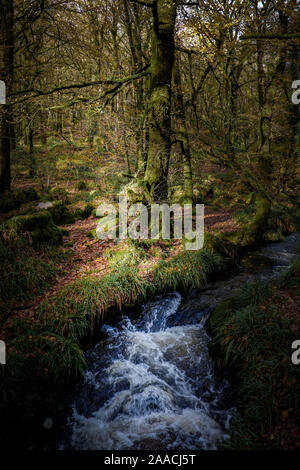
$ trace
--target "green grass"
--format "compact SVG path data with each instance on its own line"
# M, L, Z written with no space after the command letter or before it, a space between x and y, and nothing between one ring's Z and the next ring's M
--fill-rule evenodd
M51 389L51 404L46 402L48 413L55 415L57 401L55 397L64 387L81 376L85 368L85 361L81 343L92 336L96 327L104 322L108 314L121 309L125 305L133 304L161 292L178 289L187 290L204 285L208 277L223 266L222 256L213 252L212 245L198 252L184 252L165 262L159 260L146 278L139 272L139 266L147 258L147 252L132 242L121 245L117 251L111 250L106 252L109 264L109 268L106 274L100 278L90 274L63 287L53 296L42 303L34 319L17 319L11 322L6 343L8 361L6 367L1 369L0 400L0 409L1 419L20 425L26 425L29 412L31 422L35 422L40 414L44 413L45 401ZM20 284L19 288L20 296L24 286ZM12 415L8 415L9 410L13 410Z
M137 266L142 260L146 258L146 252L142 248L137 246L129 240L121 249L113 249L109 248L105 251L105 255L108 260L108 264L111 269L116 269L125 265L128 266Z
M43 245L37 250L30 246L26 240L20 238L12 239L5 239L0 235L0 275L1 279L0 288L0 301L2 313L6 312L11 303L21 301L25 301L38 294L54 279L57 271L57 264L63 261L67 255L62 249L47 245Z
M206 249L203 249L198 251L185 251L168 261L164 260L160 260L154 272L153 280L155 286L158 286L160 291L163 292L180 289L185 291L201 287L206 283L209 275L213 272L219 271L225 265L224 260L219 253L212 253Z
M214 311L210 320L210 327L213 338L211 349L219 367L227 370L231 379L233 399L237 405L239 413L232 426L231 438L223 443L222 447L233 449L269 449L294 448L297 437L295 415L299 406L300 386L300 369L291 362L291 344L298 336L295 327L296 318L284 314L285 304L277 299L278 292L299 293L300 262L298 261L285 275L275 281L244 286L238 297L224 300Z
M91 276L87 276L68 285L60 290L55 297L51 299L51 304L47 301L40 306L40 322L52 323L53 331L57 331L68 337L79 338L91 333L95 322L99 323L103 320L108 309L112 308L121 309L122 305L130 303L145 298L150 287L147 282L142 280L139 276L137 270L133 267L124 265L109 273L100 279Z

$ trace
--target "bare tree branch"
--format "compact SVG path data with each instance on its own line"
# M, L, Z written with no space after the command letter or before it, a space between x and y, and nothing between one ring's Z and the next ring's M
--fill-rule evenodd
M30 94L30 96L21 101L21 102L34 97L50 95L57 92L66 91L73 89L77 89L84 88L97 85L115 85L120 86L125 83L141 78L149 73L147 70L150 66L148 64L135 74L125 77L105 80L101 80L76 84L72 84L66 85L60 87L56 87L50 90L42 90L34 88L23 90L17 91L7 96L11 97L19 95Z

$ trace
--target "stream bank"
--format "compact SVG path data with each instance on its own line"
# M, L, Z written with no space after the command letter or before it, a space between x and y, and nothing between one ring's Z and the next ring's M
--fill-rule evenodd
M241 422L241 408L234 421L234 437L229 438L229 423L236 412L228 403L228 388L235 399L240 392L232 392L232 384L238 389L242 385L236 380L229 386L229 382L214 372L213 358L220 367L225 367L229 378L240 371L241 364L236 365L237 358L247 363L248 359L239 354L241 350L240 340L245 341L244 355L248 355L253 345L264 350L267 359L261 357L262 351L252 353L252 363L270 364L270 355L274 354L273 366L276 370L284 354L284 365L289 360L291 339L295 336L293 318L280 318L272 297L264 297L269 290L287 287L297 274L297 268L278 282L273 279L289 266L299 251L300 233L294 233L281 243L269 245L249 254L236 275L210 284L200 291L193 291L182 298L178 292L157 297L144 304L139 314L127 314L115 326L103 325L102 330L107 337L86 353L88 366L84 379L71 394L69 416L64 425L59 447L66 449L108 449L119 450L142 449L153 450L168 449L195 450L216 448L222 440L228 448L263 448L292 446L285 437L275 438L268 432L266 415L259 416L262 407L272 414L272 399L268 389L263 398L259 396L261 384L259 380L250 415L257 406L255 422L261 424L268 436L263 442L260 435L250 439L254 431L250 428L245 434L245 420L241 431L236 423ZM288 362L286 384L294 384L296 370ZM295 405L295 396L292 392L288 397L291 409L277 411L289 414ZM245 374L244 388L253 381L253 370ZM238 298L233 303L219 303L230 294ZM264 378L279 380L273 369L270 376L265 369ZM263 298L273 300L268 307L259 305ZM212 347L206 329L209 317L209 331L213 334ZM258 342L254 341L260 327L265 328ZM289 422L290 426L295 436L295 422ZM240 292L241 285L246 287L246 294ZM278 334L280 338L280 351L277 344ZM240 328L232 328L234 321ZM285 406L285 398L278 406ZM233 332L228 336L227 327ZM262 318L261 311L267 311ZM283 379L286 370L283 366Z

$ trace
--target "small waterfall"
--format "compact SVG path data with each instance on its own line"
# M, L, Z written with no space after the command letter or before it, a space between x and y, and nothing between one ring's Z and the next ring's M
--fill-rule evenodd
M158 448L173 449L214 449L218 440L225 437L230 417L230 412L222 409L220 401L225 384L217 385L213 373L213 365L207 350L208 336L204 328L204 320L197 324L183 325L176 321L176 314L181 302L181 296L177 293L159 297L145 305L140 319L135 321L125 317L117 327L102 326L108 337L105 347L98 345L88 353L89 367L72 403L72 414L68 420L68 428L62 448L115 450L128 449ZM167 325L172 316L172 326Z
M212 360L208 352L209 337L205 329L206 318L215 306L224 298L235 294L246 283L270 278L291 264L292 260L300 249L300 231L278 243L270 244L258 250L257 254L267 257L272 261L259 270L243 269L229 279L212 283L201 291L193 291L183 300L178 292L160 296L146 303L138 317L126 316L115 326L104 325L102 329L107 338L87 353L88 367L83 382L77 386L72 398L69 417L59 447L63 449L128 450L154 450L167 449L188 450L215 449L218 441L227 437L230 421L235 410L225 407L223 396L228 383L215 379Z

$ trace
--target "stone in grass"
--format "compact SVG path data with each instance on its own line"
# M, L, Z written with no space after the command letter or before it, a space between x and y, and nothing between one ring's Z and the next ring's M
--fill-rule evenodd
M48 209L52 207L53 207L54 203L50 201L46 201L48 202L43 202L39 203L36 207L36 209L40 210L41 209Z
M74 216L66 206L63 201L57 201L48 209L52 216L54 223L57 225L71 224L75 222L75 220Z
M12 217L6 224L6 229L14 234L20 235L24 235L28 234L34 245L45 243L49 243L54 245L58 245L62 244L64 231L55 224L49 211L44 210L34 214Z

